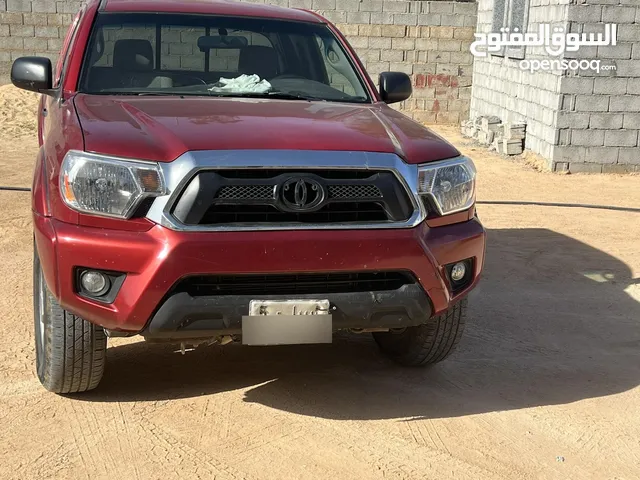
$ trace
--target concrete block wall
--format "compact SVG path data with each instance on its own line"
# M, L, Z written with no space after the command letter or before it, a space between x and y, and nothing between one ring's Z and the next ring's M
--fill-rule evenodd
M561 72L533 72L521 69L519 65L520 59L489 55L475 58L470 114L472 118L481 115L494 115L500 117L503 122L526 122L527 126L525 148L530 150L548 159L552 157L558 134L556 124L558 110L562 97L560 90ZM530 0L528 30L537 33L540 23L553 23L558 26L567 26L562 22L557 20L567 18L568 5L566 0ZM493 0L478 0L478 32L492 33ZM542 47L526 47L525 59L550 59Z
M414 96L396 107L417 120L432 123L455 123L468 118L471 99L471 84L473 59L469 50L476 24L477 3L465 1L351 0L246 0L258 3L269 3L282 6L314 10L325 16L343 32L362 60L375 82L380 72L391 70L403 71L411 76L414 86ZM55 61L68 25L83 2L66 0L0 0L0 84L9 82L9 73L12 60L23 55L44 55ZM175 68L179 61L181 68L196 68L202 58L189 57L189 52L172 52L170 43L162 48L167 67ZM212 68L216 61L221 65L233 59L212 59ZM106 55L102 61L109 62Z
M573 60L599 60L602 66L615 66L616 70L538 71L533 73L519 69L520 60L493 56L475 59L470 116L495 115L506 121L523 121L527 122L526 148L547 158L549 169L574 172L619 172L640 171L640 0L530 0L528 31L537 33L540 22L560 26L570 33L604 33L605 24L618 24L617 46L582 47L575 53L566 52L560 59ZM491 33L493 0L480 0L478 6L478 32ZM540 47L527 47L524 59L548 60L553 59Z
M556 126L558 130L558 141L552 156L552 169L596 173L603 172L620 173L640 170L640 0L588 0L583 4L569 5L567 11L570 31L577 33L604 33L604 25L611 22L618 25L617 46L583 47L571 56L568 51L565 57L600 61L602 65L615 65L616 69L598 72L583 69L576 75L562 77L560 88L562 97Z

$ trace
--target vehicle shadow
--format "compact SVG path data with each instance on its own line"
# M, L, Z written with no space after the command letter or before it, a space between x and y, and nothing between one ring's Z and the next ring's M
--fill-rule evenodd
M98 390L74 398L85 401L148 401L193 397L246 388L244 400L295 413L337 419L439 418L564 403L619 393L637 386L640 378L640 294L633 298L630 291L639 288L628 267L612 256L566 236L544 229L489 230L485 275L477 289L471 294L468 324L457 353L444 362L428 369L403 369L382 357L369 335L340 335L332 345L253 348L237 346L209 347L180 355L176 346L130 343L109 348L106 375Z

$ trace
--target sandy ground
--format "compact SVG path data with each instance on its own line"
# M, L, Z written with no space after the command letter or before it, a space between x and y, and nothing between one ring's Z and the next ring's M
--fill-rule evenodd
M0 479L71 478L145 478L360 479L389 478L640 479L640 278L640 214L578 208L480 205L479 213L490 234L485 278L470 299L471 317L459 351L444 363L427 370L402 370L380 356L369 336L339 338L333 345L255 349L231 346L198 350L181 357L172 347L148 345L135 339L111 341L106 375L99 390L83 396L63 397L44 392L35 377L32 323L30 202L28 193L0 192L0 386ZM453 128L438 128L476 161L480 176L479 199L593 203L640 207L640 176L566 176L542 174L464 143ZM23 117L33 111L33 99L2 87L1 120L11 125L0 138L0 185L29 185L36 148L33 125Z

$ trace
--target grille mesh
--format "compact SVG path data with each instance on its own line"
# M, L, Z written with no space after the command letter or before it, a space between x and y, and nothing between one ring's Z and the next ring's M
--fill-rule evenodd
M382 193L378 187L374 185L329 185L328 189L330 198L340 198L342 199L347 198L351 199L356 198L382 198Z
M415 279L411 273L403 271L382 271L378 272L347 272L302 274L238 275L212 275L188 277L182 280L174 287L174 291L188 293L192 296L251 295L295 295L341 293L397 290L404 285L415 283Z
M224 186L218 191L217 198L224 199L246 199L244 200L254 199L258 200L263 199L272 199L274 196L274 185L227 185L229 186Z

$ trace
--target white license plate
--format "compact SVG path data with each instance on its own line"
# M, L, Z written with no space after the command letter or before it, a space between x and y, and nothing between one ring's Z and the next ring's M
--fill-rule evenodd
M246 345L282 345L328 343L332 343L332 318L329 312L330 304L328 300L289 300L283 301L261 300L254 300L250 302L249 315L242 318L242 343Z
M251 300L249 310L249 316L291 315L329 315L329 309L330 305L329 300L285 300L281 301L263 300Z

